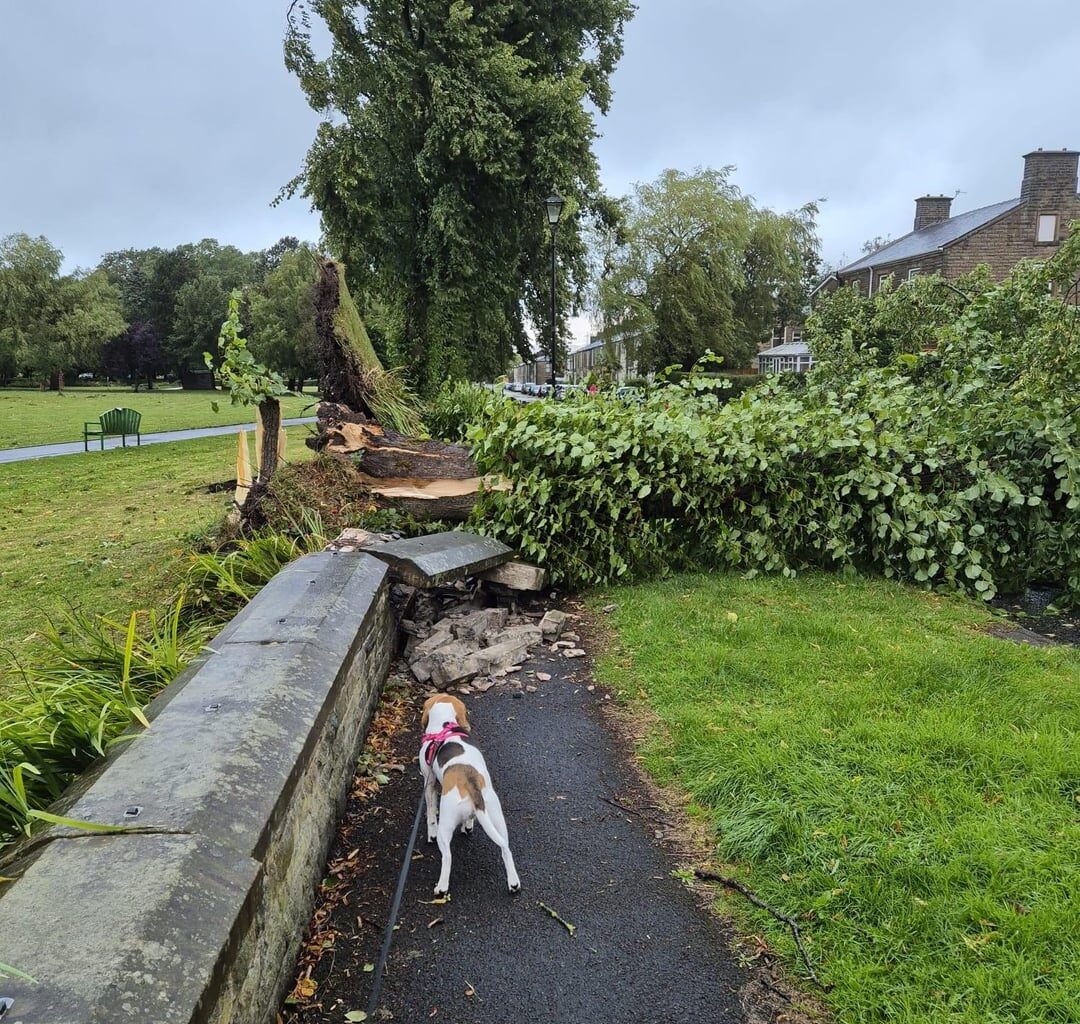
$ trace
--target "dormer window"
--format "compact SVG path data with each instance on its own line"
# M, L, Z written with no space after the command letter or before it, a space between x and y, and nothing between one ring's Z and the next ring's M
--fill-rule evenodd
M1055 214L1039 214L1037 221L1037 229L1036 242L1045 244L1057 242L1058 216Z

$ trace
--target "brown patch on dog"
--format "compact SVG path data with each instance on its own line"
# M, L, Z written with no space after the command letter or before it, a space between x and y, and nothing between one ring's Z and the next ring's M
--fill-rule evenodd
M442 794L447 794L451 788L456 788L463 799L470 799L476 810L483 810L485 806L482 791L485 785L485 779L472 765L452 765L444 774L442 782Z
M450 695L446 695L446 698L449 702L454 707L456 719L458 724L467 730L472 729L469 722L467 710L463 702L457 697Z
M470 727L467 710L463 702L455 696L440 692L432 695L425 700L421 720L421 730L426 732L430 716L431 709L438 703L449 703L454 708L456 722L468 731Z
M459 743L452 741L446 741L439 750L436 756L436 760L440 767L445 767L448 761L464 753L464 747Z

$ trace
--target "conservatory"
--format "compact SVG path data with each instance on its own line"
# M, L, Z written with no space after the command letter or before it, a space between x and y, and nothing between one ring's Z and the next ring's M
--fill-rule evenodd
M774 346L757 354L758 372L762 374L787 372L806 373L813 365L814 361L808 345L802 341L795 341Z

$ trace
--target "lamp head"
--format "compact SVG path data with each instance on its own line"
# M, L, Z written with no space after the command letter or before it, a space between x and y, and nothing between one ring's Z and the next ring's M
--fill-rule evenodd
M565 199L553 191L546 199L544 203L549 224L553 227L559 223L565 204Z

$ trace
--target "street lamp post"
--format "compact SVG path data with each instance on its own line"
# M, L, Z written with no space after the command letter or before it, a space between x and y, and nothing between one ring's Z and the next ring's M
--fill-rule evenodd
M557 329L556 288L557 284L556 263L556 241L557 229L566 201L557 193L553 191L545 201L546 214L551 231L551 313L550 336L550 375L548 383L554 388L557 374Z

